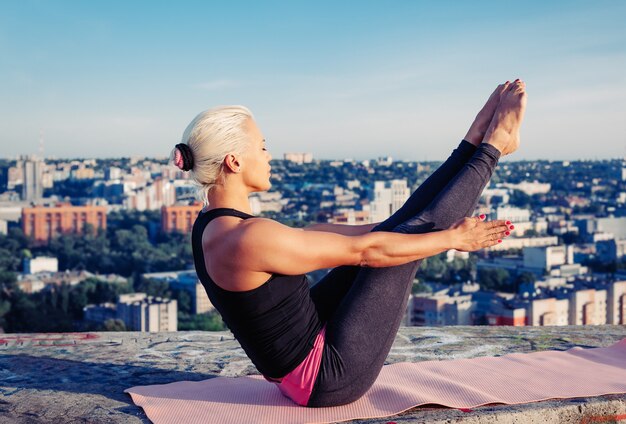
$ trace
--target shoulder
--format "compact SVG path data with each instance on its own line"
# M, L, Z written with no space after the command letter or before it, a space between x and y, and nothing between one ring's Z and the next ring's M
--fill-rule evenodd
M205 227L202 236L202 244L205 249L209 248L218 250L231 249L237 246L253 233L258 233L259 221L269 221L264 219L254 217L254 218L243 219L237 216L223 215L212 219ZM266 223L261 227L266 227Z
M281 225L277 222L267 219L255 218L243 219L233 216L222 216L213 219L206 227L202 236L202 247L207 271L216 284L226 290L237 291L252 289L267 281L271 274L253 269L251 265L252 260L264 250L257 241L269 237L265 227L273 227L272 223Z

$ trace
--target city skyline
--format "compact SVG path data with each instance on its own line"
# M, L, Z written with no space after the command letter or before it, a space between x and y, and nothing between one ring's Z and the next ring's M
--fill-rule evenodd
M0 140L5 158L38 153L40 137L45 140L45 157L71 158L92 157L166 156L193 117L202 110L222 104L244 104L252 109L275 159L287 152L311 152L316 159L352 158L358 160L387 156L406 161L443 160L465 133L474 116L498 82L521 77L527 82L529 94L528 112L522 130L522 148L508 160L563 160L623 158L626 153L626 125L622 117L626 104L626 31L621 23L626 15L626 4L615 2L530 2L522 7L493 2L469 5L451 1L434 4L333 4L329 2L301 5L271 1L262 5L239 2L218 5L187 2L182 6L148 2L93 4L86 3L25 1L6 4L0 19L0 88L4 101L0 103Z

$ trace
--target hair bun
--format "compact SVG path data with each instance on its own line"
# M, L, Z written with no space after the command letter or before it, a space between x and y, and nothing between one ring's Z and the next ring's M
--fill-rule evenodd
M176 149L174 158L174 162L176 166L180 169L184 171L188 171L192 169L194 165L193 155L191 149L186 143L180 143L175 146Z

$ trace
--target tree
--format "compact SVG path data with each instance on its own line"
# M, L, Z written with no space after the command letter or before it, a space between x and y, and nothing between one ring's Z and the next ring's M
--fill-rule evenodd
M128 281L125 283L111 283L93 278L84 281L93 281L95 284L95 290L89 298L89 303L99 304L102 303L116 303L119 298L119 295L133 292L132 288Z
M0 248L0 270L5 271L18 271L21 262L20 257L15 255L15 253L5 248Z
M478 273L478 281L483 289L493 290L497 291L510 289L508 281L509 281L510 275L508 271L503 269L496 268L492 269L486 268L488 269L480 269Z
M218 312L211 312L204 314L191 315L179 312L178 315L178 331L225 331L227 328Z
M5 316L8 332L28 332L32 331L33 324L37 324L40 320L40 311L37 307L36 303L30 300L26 294L18 290L14 294L13 298L11 300L12 305L10 311Z
M515 206L522 208L527 208L531 206L532 202L532 198L528 195L522 191L514 189L511 194L509 201L509 203Z
M516 278L514 284L514 289L516 293L519 291L519 288L521 284L533 283L537 280L535 274L528 272L521 272Z
M192 309L192 303L190 294L185 290L174 290L172 294L173 298L177 300L178 311L185 313L190 314Z
M5 328L6 324L5 315L10 311L11 307L11 303L7 300L0 300L0 330Z
M563 244L567 244L566 245L579 243L581 240L578 233L576 232L567 232L561 236Z
M437 255L435 256L429 257L423 260L421 267L418 270L418 275L426 280L440 280L446 270L446 264L441 255Z
M5 271L0 271L0 290L5 294L17 289L17 275L15 272Z
M423 283L419 282L413 284L411 292L411 293L415 295L415 294L424 293L432 293L432 291L430 287Z
M169 288L169 283L165 281L155 280L150 279L141 277L138 284L134 287L136 292L141 292L145 293L149 296L169 298L172 298L172 294Z
M126 327L124 323L121 319L109 319L105 321L104 320L102 331L127 331Z

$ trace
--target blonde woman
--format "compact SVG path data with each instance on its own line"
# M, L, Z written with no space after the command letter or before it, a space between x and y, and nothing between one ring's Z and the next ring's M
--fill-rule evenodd
M516 80L498 86L476 118L465 138L446 161L416 190L399 211L382 223L354 226L319 224L302 229L291 228L269 219L252 216L248 194L270 189L270 158L263 136L248 109L237 106L216 108L199 114L185 130L182 141L174 150L173 161L179 168L188 171L199 186L206 205L194 224L192 242L196 271L210 299L253 363L267 380L276 384L283 394L301 406L320 407L347 404L360 398L374 383L390 350L405 310L415 273L422 259L452 249L472 251L495 245L508 235L513 226L504 221L484 222L484 216L469 218L501 155L512 153L519 144L519 129L525 109L526 95L524 82ZM309 290L305 273L324 268L334 269Z

